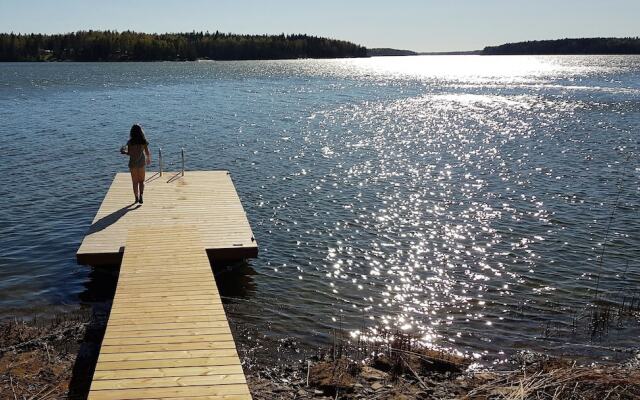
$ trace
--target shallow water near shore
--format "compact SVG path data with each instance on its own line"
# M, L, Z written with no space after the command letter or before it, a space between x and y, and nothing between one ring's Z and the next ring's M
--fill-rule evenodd
M117 153L134 121L143 124L155 155L162 146L167 169L178 169L180 147L185 147L188 169L229 169L260 246L260 257L229 271L218 271L230 319L275 339L292 338L306 347L331 342L334 327L374 338L384 329L412 332L423 342L477 357L500 358L524 348L599 360L615 358L636 344L640 330L634 318L613 324L605 336L593 337L585 326L594 297L616 306L638 296L640 223L639 205L640 56L531 57L427 56L423 57L332 60L166 63L0 63L0 177L0 318L69 309L107 298L90 268L75 264L75 253L116 171L126 171L126 160Z

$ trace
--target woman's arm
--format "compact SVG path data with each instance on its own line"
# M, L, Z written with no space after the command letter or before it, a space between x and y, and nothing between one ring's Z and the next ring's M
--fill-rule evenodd
M148 148L148 145L144 145L144 151L146 155L146 164L149 165L151 164L151 155Z

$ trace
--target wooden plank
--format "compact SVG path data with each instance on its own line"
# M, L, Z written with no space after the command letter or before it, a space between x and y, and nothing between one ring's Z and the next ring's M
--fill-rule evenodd
M127 288L119 289L116 292L121 298L134 299L164 296L170 296L174 297L183 296L194 296L208 294L220 297L217 288L213 287L200 286L196 287L188 288L181 287L175 288L168 286L162 289L156 287L152 288L144 288L137 290L132 290ZM212 280L214 276L210 275L207 277L201 277L202 280ZM198 278L194 278L195 282Z
M181 287L176 287L168 285L164 290L157 288L150 288L135 290L128 288L120 289L116 292L121 298L140 299L155 297L159 295L172 296L192 296L206 294L213 294L219 296L219 292L215 288L195 287L191 288Z
M170 368L154 368L127 370L101 371L94 374L93 380L117 379L138 378L173 377L174 376L200 376L226 374L242 374L243 371L240 365L229 365L227 366L188 367Z
M122 325L109 325L109 332L113 333L118 332L141 331L150 331L171 330L187 328L221 328L228 327L227 321L209 321L189 322L167 323L144 323L147 321L139 321L138 323Z
M207 291L201 290L194 293L189 292L185 293L176 293L170 292L165 295L158 292L145 292L141 293L139 292L133 293L124 291L122 292L116 292L116 296L114 298L114 302L121 302L123 305L136 303L145 302L153 304L159 301L175 303L175 305L193 304L197 301L207 300L212 304L221 304L221 300L218 290L211 288ZM213 279L211 276L209 279Z
M158 295L173 296L191 296L206 293L219 295L218 291L212 288L198 287L191 288L179 287L174 287L168 285L164 291L157 288L151 288L136 290L126 288L117 290L117 294L122 298L135 298L139 299L151 297L157 297Z
M196 350L159 351L155 352L114 353L100 353L99 360L98 362L119 361L157 360L181 359L198 358L225 357L230 357L237 356L235 348L231 349Z
M209 299L205 298L199 299L185 299L184 301L158 298L155 302L153 298L146 301L133 301L119 300L113 302L113 306L117 306L119 313L128 310L134 314L147 311L162 310L162 304L166 305L165 310L179 310L187 308L198 309L201 307L215 309L224 309L221 300L213 298Z
M245 384L246 380L243 374L220 374L218 375L192 376L166 377L150 378L131 378L123 379L101 380L96 381L92 387L93 390L118 389L162 388L193 386L216 385Z
M101 400L124 400L146 398L180 397L184 398L187 397L209 395L215 396L226 395L250 395L246 384L229 384L227 385L197 386L177 387L148 388L138 389L106 390L91 391L90 399Z
M114 319L114 321L119 321L123 319L137 319L152 318L164 316L183 316L193 315L197 313L215 316L226 315L222 306L222 304L216 304L205 306L199 305L172 307L152 309L147 308L135 309L119 309L117 313L111 313L111 315Z
M145 315L144 322L147 323L168 323L191 322L203 322L226 321L226 315L222 314L184 315L174 315L151 317ZM136 318L131 319L120 314L118 316L110 319L109 322L111 326L128 325L139 323L140 319Z
M188 400L251 400L251 396L247 394L242 395L231 395L209 396L192 396L188 397ZM163 397L161 398L144 398L139 400L185 400L185 397Z
M226 349L235 349L235 344L232 338L228 338L225 340L220 340L213 342L208 341L200 342L202 341L178 343L152 344L122 345L102 345L101 350L101 354L139 352L161 352L181 350L203 350Z
M216 311L222 309L222 303L215 303L205 302L204 304L198 303L193 303L173 305L168 305L164 307L160 306L130 307L122 307L115 310L111 309L111 314L119 314L123 313L130 314L139 314L157 311L186 311L207 310Z
M161 286L172 286L180 287L189 282L207 282L214 276L210 273L184 274L180 271L156 272L154 282L149 284L145 271L135 273L121 274L119 277L125 278L122 290L151 289L156 289ZM176 279L171 279L172 275ZM212 288L213 291L218 288ZM154 285L152 286L145 286L147 285ZM203 287L200 285L196 287Z
M149 305L158 304L160 301L170 306L173 305L177 306L189 304L222 304L222 302L218 292L212 289L207 293L199 293L191 295L178 294L174 295L171 294L164 296L160 294L140 296L132 295L128 293L116 293L113 303L119 302L124 307L128 305L129 308L138 306L135 303L148 303Z
M231 330L227 327L223 327L219 328L199 328L179 329L175 329L156 331L147 331L125 332L112 332L114 338L145 337L160 337L175 336L198 335L215 335L226 334L231 336Z
M170 343L184 343L194 341L210 341L215 342L228 340L230 334L219 334L215 335L205 335L167 336L145 337L140 337L136 336L128 338L118 338L112 337L103 339L102 346L118 345L141 344Z
M190 282L206 282L212 279L212 274L208 273L189 274L189 275L182 274L181 271L169 271L167 272L157 272L153 283L156 287L152 286L149 288L156 288L159 286L164 284L169 285L184 286L185 283ZM137 273L122 274L118 277L126 278L123 286L123 290L129 290L129 286L133 290L139 288L144 290L146 281L148 284L148 278L145 278L146 273L142 271ZM172 280L171 276L179 276Z
M122 320L135 319L142 317L146 318L151 321L151 320L160 318L171 317L177 318L195 316L210 316L216 318L225 316L224 309L220 306L212 309L208 308L209 309L181 310L178 316L174 311L166 310L144 313L122 313L116 314L112 313L110 316L110 320L117 322Z
M198 306L190 306L175 308L171 308L151 310L133 310L130 312L124 312L124 310L117 310L117 312L113 312L109 315L116 321L126 319L153 318L167 316L178 316L201 315L226 315L221 304L214 304L216 305Z
M182 359L156 360L117 361L109 362L105 361L97 364L96 371L132 369L160 368L214 366L220 366L239 365L238 358L237 356L232 356L230 357L220 357L204 358Z

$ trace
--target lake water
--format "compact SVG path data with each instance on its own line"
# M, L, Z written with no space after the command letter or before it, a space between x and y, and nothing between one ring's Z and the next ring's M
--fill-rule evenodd
M126 171L126 160L117 153L134 121L144 125L154 153L162 146L169 169L178 167L180 147L185 147L188 169L230 169L261 249L259 258L221 275L230 318L274 338L291 338L310 346L331 341L331 329L340 327L373 339L386 329L413 332L426 344L453 349L476 357L501 358L521 349L545 350L557 354L576 354L593 360L625 356L640 334L636 314L612 324L606 334L593 337L589 330L590 306L596 298L617 305L637 295L640 281L639 147L640 129L640 56L532 57L427 56L423 57L242 62L0 64L0 317L73 309L90 302L92 287L101 284L90 268L76 265L75 253L116 171Z

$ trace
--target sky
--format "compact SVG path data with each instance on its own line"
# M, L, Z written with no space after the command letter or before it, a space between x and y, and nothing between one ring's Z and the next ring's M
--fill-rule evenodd
M80 30L131 30L153 33L202 31L216 31L249 34L303 33L347 40L369 47L386 47L424 51L481 50L484 46L527 40L553 39L569 37L640 36L640 0L450 0L446 1L414 0L383 1L379 0L324 0L320 1L290 0L209 0L185 0L179 1L157 0L0 0L0 32L31 33L63 33Z

